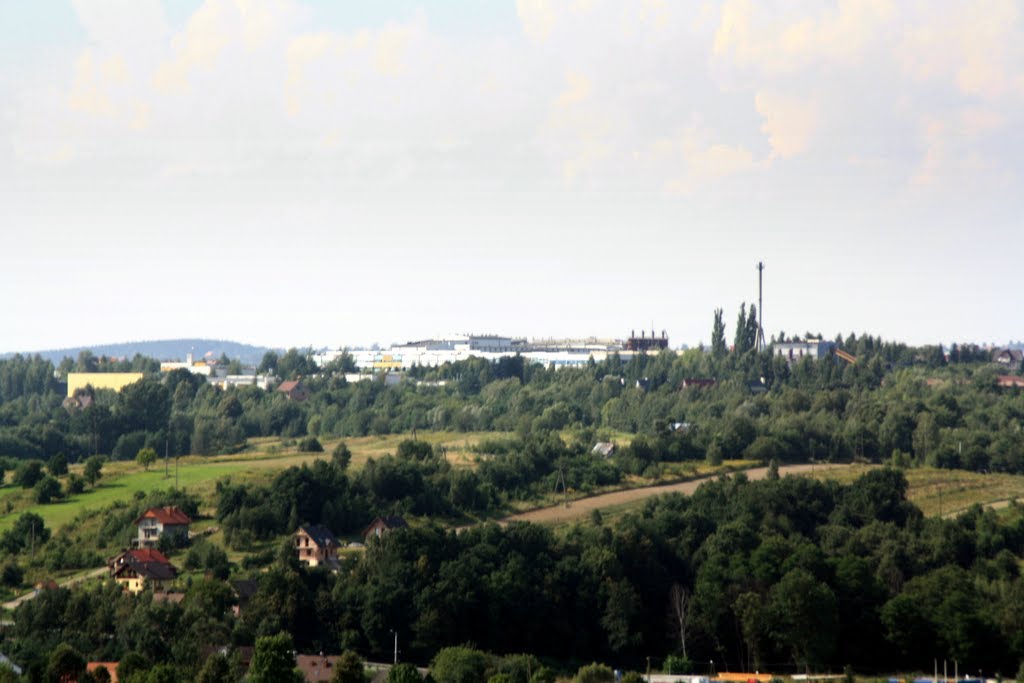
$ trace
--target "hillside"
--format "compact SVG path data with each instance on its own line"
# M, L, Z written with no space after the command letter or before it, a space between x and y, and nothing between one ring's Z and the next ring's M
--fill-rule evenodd
M38 355L57 364L65 357L76 358L81 351L88 350L97 356L119 357L131 358L137 354L161 360L183 359L190 351L197 359L206 356L217 358L224 354L233 359L238 359L245 363L258 364L269 347L257 346L232 341L196 338L166 340L138 341L63 348L38 351L20 351L21 355L26 356ZM3 359L12 356L16 352L9 352L0 355Z

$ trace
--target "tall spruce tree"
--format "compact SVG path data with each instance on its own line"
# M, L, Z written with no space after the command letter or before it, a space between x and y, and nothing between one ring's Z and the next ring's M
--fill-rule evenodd
M725 335L725 326L722 318L723 314L723 310L719 308L714 310L714 317L713 328L711 338L711 349L712 353L715 358L720 358L724 356L726 352Z

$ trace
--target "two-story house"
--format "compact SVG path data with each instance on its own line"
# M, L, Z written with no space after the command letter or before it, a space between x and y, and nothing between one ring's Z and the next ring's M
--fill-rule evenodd
M129 593L137 594L148 587L155 591L165 590L176 577L176 569L161 552L151 549L133 549L124 551L107 562L110 576Z
M322 565L336 566L338 564L337 551L340 546L339 542L330 530L320 525L302 526L294 533L294 541L299 561L307 566L314 567Z
M191 518L176 506L150 507L135 521L138 531L137 538L133 540L132 546L140 548L152 548L156 547L161 537L166 537L172 540L179 541L187 540Z

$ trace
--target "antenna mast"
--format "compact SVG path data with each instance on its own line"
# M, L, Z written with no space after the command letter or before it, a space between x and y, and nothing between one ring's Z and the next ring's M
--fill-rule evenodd
M764 266L763 262L758 262L757 267L759 274L759 289L758 312L758 325L757 334L755 342L755 351L760 352L766 348L763 326L763 274Z

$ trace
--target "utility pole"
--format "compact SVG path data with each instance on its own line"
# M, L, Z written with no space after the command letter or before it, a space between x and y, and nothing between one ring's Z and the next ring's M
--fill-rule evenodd
M165 438L165 479L169 477L169 438Z
M763 262L759 262L757 266L759 274L758 320L758 328L755 343L755 351L760 352L766 348L763 326L763 274L764 266Z
M396 630L392 631L394 635L394 648L393 661L393 665L397 665L398 647L398 634Z

